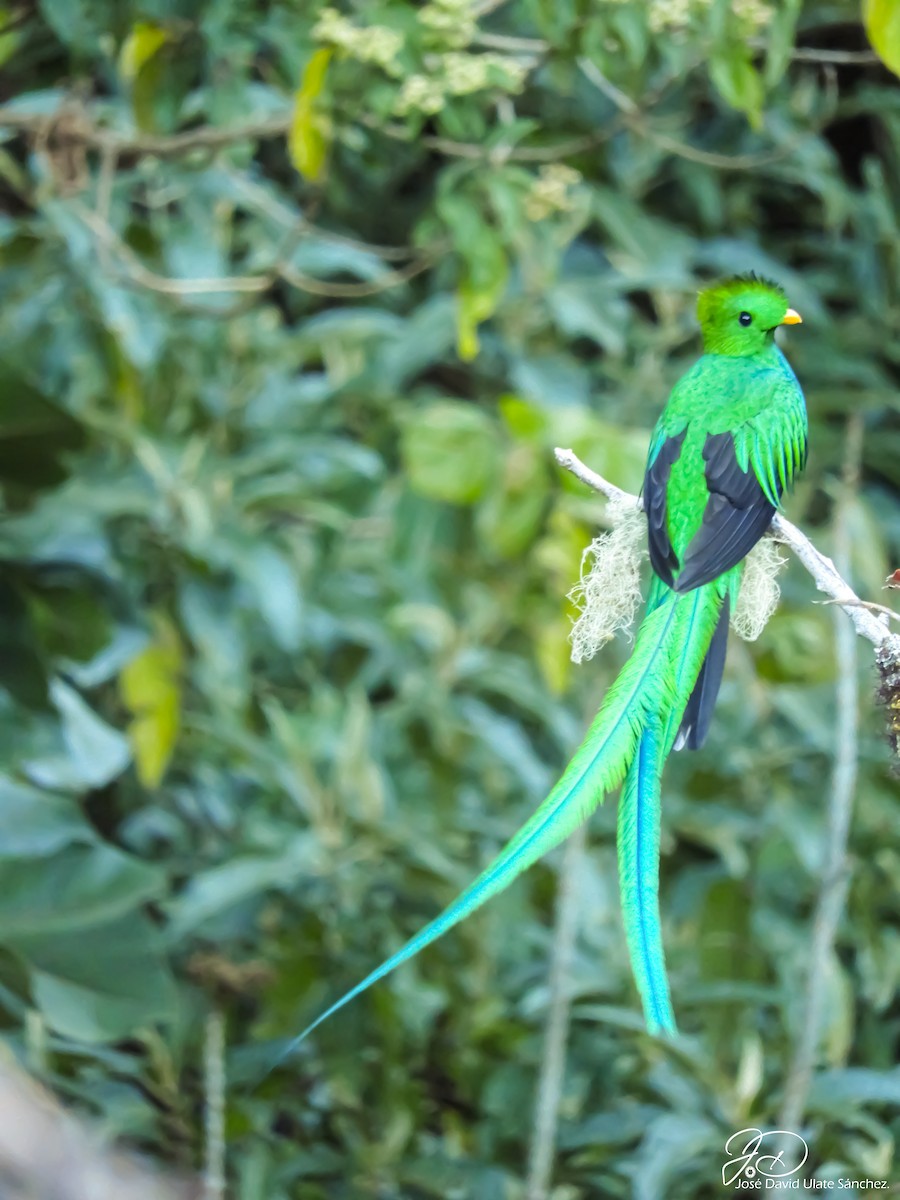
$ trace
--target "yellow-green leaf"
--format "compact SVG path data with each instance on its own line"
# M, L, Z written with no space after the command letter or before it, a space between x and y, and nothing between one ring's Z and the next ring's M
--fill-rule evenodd
M183 652L177 633L166 620L157 618L154 640L122 669L119 680L121 699L134 716L127 729L139 779L144 786L150 788L158 786L164 776L177 740L180 723L181 701L181 671L183 663Z
M565 616L561 615L553 620L543 620L535 633L535 653L541 674L548 689L555 695L563 695L568 685L572 669L571 648L568 638L571 631L571 623Z
M414 412L404 426L401 449L405 469L411 486L417 492L432 499L460 505L472 504L484 495L497 469L499 452L496 426L488 414L468 402L446 400L436 402Z
M579 578L583 551L593 532L561 506L556 506L546 523L546 533L528 553L549 594L559 597L552 614L542 609L536 627L531 628L537 662L548 688L556 694L564 692L572 672L570 636L573 618L578 614L567 594Z
M119 73L125 81L133 82L147 63L171 40L171 35L165 28L150 22L137 22L123 43L119 57Z
M504 464L478 511L476 525L479 537L491 552L505 558L516 558L525 553L539 533L549 497L549 476L547 455L540 445L519 443L508 450Z
M319 49L311 57L305 69L301 83L295 95L294 110L288 137L288 150L293 165L302 176L311 181L317 181L320 177L327 157L328 145L323 118L316 104L324 87L328 65L333 53L331 49Z
M888 68L900 77L900 4L895 0L863 0L863 20L868 38L873 48Z
M0 67L6 64L14 55L22 40L22 33L15 27L20 23L14 10L6 6L0 6Z
M518 439L526 441L536 441L544 435L548 427L547 413L531 400L507 393L498 397L498 406L500 414L509 432Z
M501 269L497 270L487 286L476 286L472 281L465 281L460 285L457 295L457 345L459 356L465 361L470 361L475 358L479 350L478 325L493 315L505 290L508 277L508 268L505 257L501 257Z
M733 43L716 52L710 60L709 67L711 79L725 101L734 108L744 112L753 128L761 128L764 91L762 79L751 60L749 48L743 44Z

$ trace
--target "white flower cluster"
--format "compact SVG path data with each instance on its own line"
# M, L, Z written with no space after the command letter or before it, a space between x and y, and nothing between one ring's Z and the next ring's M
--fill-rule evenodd
M527 73L527 66L521 62L494 53L474 54L457 52L444 54L442 64L445 81L449 92L455 95L467 94L490 87L500 87L506 92L517 92L522 89Z
M732 10L741 23L744 30L749 34L757 33L764 29L771 21L775 12L775 7L771 0L732 0Z
M407 77L401 86L393 109L399 116L414 112L432 115L443 107L448 97L467 95L493 87L509 95L521 91L528 71L526 64L497 53L471 53L464 50L474 37L477 23L469 0L432 0L418 12L418 19L435 44L435 52L426 55L423 71ZM385 26L358 26L330 6L321 12L312 32L317 41L333 46L355 60L375 64L395 78L402 73L398 57L403 47L403 35Z
M393 74L398 65L396 60L403 44L402 36L396 31L384 26L373 26L359 27L346 18L335 9L328 7L322 11L312 31L312 35L317 41L332 45L357 61L372 63Z
M395 105L395 110L400 116L415 111L431 115L440 110L449 96L460 96L491 88L497 88L508 94L521 91L527 74L527 67L518 62L494 53L476 54L461 52L450 52L435 57L431 74L418 74L411 76L404 82Z
M434 42L451 49L460 49L470 44L475 36L477 26L470 0L433 0L418 12L418 21L432 34Z
M655 32L670 32L683 29L690 24L692 19L711 7L713 0L651 0L648 12L650 28ZM749 36L757 33L769 23L774 14L773 0L731 0L731 8L741 27L742 32Z
M526 215L531 221L540 221L556 213L573 211L574 205L572 189L581 182L582 176L577 170L560 163L552 163L541 167L526 197L524 207Z
M649 23L651 30L657 33L666 32L685 28L696 14L703 9L710 7L711 0L651 0L649 8Z
M436 114L444 106L446 95L438 77L415 74L406 79L394 104L394 111L400 115L415 111L428 115Z

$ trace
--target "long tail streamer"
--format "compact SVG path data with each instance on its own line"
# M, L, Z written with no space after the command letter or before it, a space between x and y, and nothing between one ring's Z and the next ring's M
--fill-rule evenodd
M624 778L619 834L622 881L625 922L635 975L652 1032L675 1033L663 956L658 907L659 797L661 769L715 629L722 592L710 584L682 597L668 591L651 598L648 612L638 632L633 653L608 692L587 736L549 796L472 884L403 947L342 996L292 1041L281 1057L287 1056L316 1028L368 988L430 944L511 883L523 871L569 835Z

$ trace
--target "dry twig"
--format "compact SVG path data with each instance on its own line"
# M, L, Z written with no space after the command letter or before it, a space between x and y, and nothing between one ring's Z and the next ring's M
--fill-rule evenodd
M586 840L586 826L580 825L566 843L558 873L558 889L550 970L548 1010L545 1024L541 1064L535 1103L534 1126L529 1155L526 1200L544 1200L549 1195L564 1079L571 1006L569 982L578 926L578 877Z
M48 137L65 116L65 139L88 148L114 154L121 157L148 157L166 158L179 157L200 150L212 151L235 145L243 141L254 141L287 135L292 115L290 111L271 117L234 126L204 126L170 135L123 134L97 123L83 106L76 110L70 101L64 101L60 108L49 115L23 112L11 106L0 106L0 127L24 133L39 139Z
M205 1030L204 1055L204 1117L205 1139L204 1200L224 1200L226 1185L226 1136L225 1129L226 1081L225 1066L226 1034L225 1019L221 1010L216 1008L207 1015Z
M900 621L900 614L887 606L876 602L863 600L856 598L843 597L839 599L829 599L815 602L825 606L838 604L847 607L859 606L873 612L885 615L889 619Z
M75 214L92 232L101 250L112 255L124 282L151 291L179 298L236 293L258 294L267 291L279 280L309 294L329 298L362 298L375 295L408 282L431 267L444 246L435 247L403 268L386 271L375 280L358 282L331 282L312 277L292 266L287 260L293 245L306 230L302 220L289 234L275 255L271 268L263 273L209 278L179 279L157 273L146 266L100 214L76 202L71 202Z
M643 108L606 78L596 64L585 58L579 58L578 66L584 76L616 106L624 122L634 133L652 142L664 150L678 157L720 170L749 171L788 156L795 149L796 141L770 150L752 154L732 155L708 151L680 141L657 129L649 122Z

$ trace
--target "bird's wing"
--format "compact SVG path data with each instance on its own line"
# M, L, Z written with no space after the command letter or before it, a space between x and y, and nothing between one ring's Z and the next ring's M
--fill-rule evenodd
M806 421L801 392L792 381L779 381L768 404L754 417L738 426L735 430L708 434L703 451L708 499L699 530L690 541L674 587L677 592L687 592L720 576L741 561L767 530L783 493L804 464L806 456Z
M680 564L671 542L667 526L668 509L667 498L668 482L672 467L679 457L687 429L674 436L660 435L658 445L651 446L643 487L644 503L648 521L648 545L651 564L656 575L669 586L673 586L675 573Z

